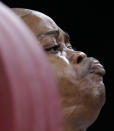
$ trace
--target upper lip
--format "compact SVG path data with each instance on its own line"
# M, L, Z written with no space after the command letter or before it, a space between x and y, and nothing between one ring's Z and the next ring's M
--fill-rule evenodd
M91 58L91 63L89 69L90 73L94 73L102 76L105 74L105 70L103 66L101 65L99 61L93 58Z

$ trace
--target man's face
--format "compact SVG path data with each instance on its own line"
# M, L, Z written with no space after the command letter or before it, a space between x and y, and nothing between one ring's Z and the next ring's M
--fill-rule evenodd
M75 126L80 126L83 128L87 128L97 117L105 101L105 91L103 81L103 76L105 72L103 67L99 62L99 61L91 57L86 57L88 56L84 53L79 51L75 51L72 47L69 38L68 34L64 32L61 28L58 27L52 19L45 15L38 12L29 10L21 9L13 9L24 21L30 28L36 36L37 38L40 42L47 55L47 57L55 73L57 79L59 92L60 94L60 100L62 105L64 120L64 122L66 126L70 124L75 130Z

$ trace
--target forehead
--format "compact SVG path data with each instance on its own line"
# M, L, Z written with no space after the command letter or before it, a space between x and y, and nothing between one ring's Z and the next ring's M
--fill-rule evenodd
M40 12L36 11L28 10L23 10L23 13L25 11L26 14L20 17L25 21L26 25L27 23L28 25L32 30L35 34L45 33L45 32L53 30L58 30L58 28L59 28L53 20L48 16ZM27 14L28 11L29 14Z
M33 11L32 14L32 16L33 14L35 18L36 16L37 21L36 19L36 24L38 24L39 35L40 34L42 34L46 32L59 30L60 35L62 38L65 34L65 32L59 27L57 25L50 17L42 13L37 11Z
M22 18L29 27L35 34L36 35L42 34L49 31L58 30L60 31L60 34L64 34L64 33L57 25L50 17L40 12L27 9L17 8L13 8L13 10L16 14Z
M40 26L48 30L57 30L59 28L53 20L48 16L40 12L34 11L33 10L32 15L34 15L34 17L35 17L39 20L37 21L39 25Z

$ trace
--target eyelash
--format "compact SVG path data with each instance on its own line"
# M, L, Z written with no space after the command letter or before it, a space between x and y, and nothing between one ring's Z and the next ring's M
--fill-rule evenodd
M59 51L60 45L56 45L54 46L53 46L49 48L48 48L44 50L48 52L57 53Z
M70 45L68 46L67 47L67 48L72 49L72 46Z
M45 48L46 53L47 52L54 53L58 53L60 50L60 44L58 44L51 47L47 48ZM72 46L70 45L68 45L67 48L72 49Z

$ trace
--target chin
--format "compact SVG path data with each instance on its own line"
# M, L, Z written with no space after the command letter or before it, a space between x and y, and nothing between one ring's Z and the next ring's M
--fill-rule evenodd
M86 105L88 102L89 106L90 106L94 108L100 107L99 108L103 106L105 102L105 86L103 82L103 77L95 74L91 74L89 75L88 76L88 77L82 80L81 81L81 85L79 85L83 87L83 92L85 99L86 103L85 101Z
M69 111L68 119L71 119L67 122L71 121L71 123L76 123L73 125L81 125L79 126L86 129L95 122L98 117L103 106L105 102L105 88L103 82L97 83L96 85L93 81L94 84L92 84L88 83L89 87L86 86L85 89L81 90L83 93L83 95L81 97L81 101L79 105L76 105L77 108L71 107L73 108L69 108L68 113ZM74 108L74 110L72 109Z

